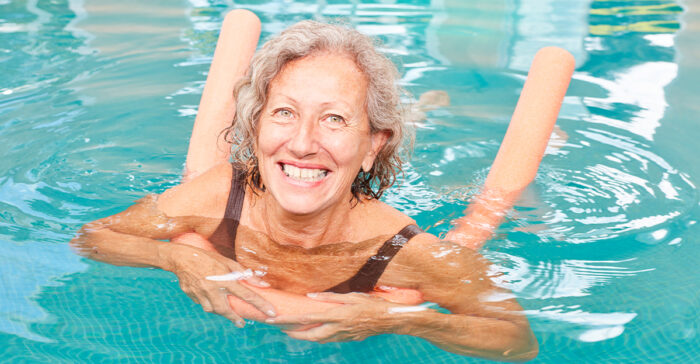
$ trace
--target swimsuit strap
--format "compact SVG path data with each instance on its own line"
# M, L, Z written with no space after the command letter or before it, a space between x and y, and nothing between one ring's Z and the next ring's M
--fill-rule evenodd
M328 292L342 293L357 292L371 292L389 263L402 247L413 237L423 232L421 228L414 224L410 224L405 227L381 246L375 255L371 256L355 275L347 280L325 291Z
M240 222L244 199L245 197L245 172L234 168L232 174L231 186L225 212L225 218Z
M234 261L236 260L235 251L235 241L238 227L240 222L245 194L245 172L241 170L237 170L232 163L233 170L230 190L223 220L215 233L216 236L221 236L225 241L229 241L231 246L226 249L231 249L230 253ZM221 235L217 234L219 231Z

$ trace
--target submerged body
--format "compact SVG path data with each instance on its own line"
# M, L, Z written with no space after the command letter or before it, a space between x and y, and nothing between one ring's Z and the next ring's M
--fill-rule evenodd
M254 208L265 201L248 188L241 221L235 243L236 266L266 273L263 278L270 288L256 287L254 291L274 301L285 300L276 316L265 321L284 326L290 336L318 341L359 340L371 335L393 333L420 336L447 350L467 355L505 359L524 359L532 357L536 342L520 307L511 295L494 285L487 273L489 264L477 253L453 243L441 241L431 234L420 234L414 237L398 252L379 279L378 286L400 287L418 290L424 299L450 310L449 315L429 309L414 309L413 304L393 303L380 298L356 294L319 294L310 306L303 294L321 292L351 277L378 249L390 235L385 233L389 225L399 229L412 220L380 201L370 200L360 202L351 209L350 221L367 219L361 229L348 227L349 242L323 244L313 248L305 248L292 244L280 244L261 232L265 223L254 216L263 210ZM175 272L184 286L191 279L224 275L232 270L231 244L211 238L224 219L232 172L230 165L221 165L188 183L169 190L157 198L147 199L114 216L86 225L76 245L98 247L90 253L92 258L118 264L155 266ZM217 258L221 266L210 265L208 260L214 252L192 246L160 242L152 239L169 239L193 232L208 239L212 249L225 257ZM231 299L243 315L261 319L260 315ZM154 248L152 253L144 254L142 248ZM143 259L136 263L135 255ZM233 280L227 284L240 284Z

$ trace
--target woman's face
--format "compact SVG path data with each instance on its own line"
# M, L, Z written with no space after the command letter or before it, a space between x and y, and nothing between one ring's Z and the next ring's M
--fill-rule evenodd
M264 184L285 211L300 215L317 213L342 203L348 203L351 198L351 185L361 168L370 169L376 155L386 140L386 133L371 134L365 103L368 83L365 76L351 58L341 54L322 52L287 63L271 82L268 91L268 100L262 112L259 123L256 150L261 176Z

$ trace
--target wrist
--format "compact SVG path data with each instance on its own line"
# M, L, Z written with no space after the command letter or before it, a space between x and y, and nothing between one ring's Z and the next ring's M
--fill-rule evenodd
M427 309L419 311L401 313L397 315L397 319L394 328L393 333L403 335L420 336L419 333L423 333L427 330L438 328L440 326L438 323L442 314L432 309ZM413 306L417 308L422 306Z
M177 260L178 253L184 248L188 247L180 244L173 243L160 242L156 244L156 254L159 268L168 271L172 272L176 271L178 259Z

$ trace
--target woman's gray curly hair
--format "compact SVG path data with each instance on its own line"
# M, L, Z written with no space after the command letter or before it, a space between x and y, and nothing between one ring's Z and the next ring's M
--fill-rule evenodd
M259 190L264 190L259 171L254 149L257 138L257 128L261 113L267 101L269 84L288 62L313 54L326 51L337 52L350 56L368 79L366 107L371 133L389 131L389 139L379 152L369 172L359 171L351 189L354 197L358 199L362 195L372 198L379 198L385 190L395 182L397 173L402 171L402 153L409 150L413 140L413 131L404 121L405 108L401 105L400 98L403 91L397 84L398 72L393 63L385 56L378 52L372 39L351 28L307 20L297 23L265 43L253 56L248 74L237 85L234 91L236 102L236 112L231 125L225 132L225 139L232 144L232 159L239 169L246 171L248 184Z

